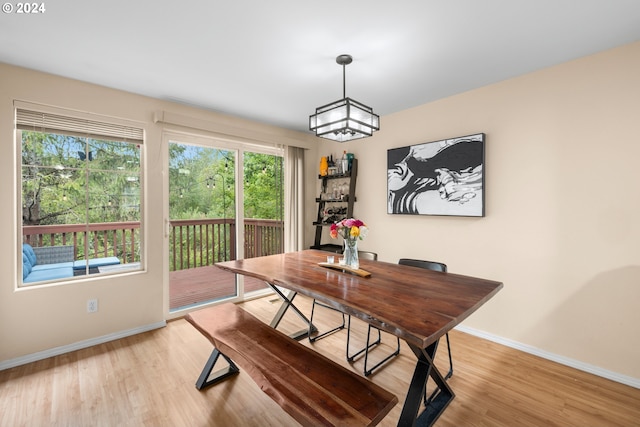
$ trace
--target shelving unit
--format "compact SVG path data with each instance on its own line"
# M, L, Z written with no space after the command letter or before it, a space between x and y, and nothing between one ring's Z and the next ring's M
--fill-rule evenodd
M317 219L313 224L316 228L314 244L311 248L337 252L342 252L342 246L334 244L322 244L323 229L340 220L353 217L354 204L356 200L355 194L357 177L358 161L354 158L351 165L351 170L347 173L323 176L319 175L318 177L321 181L320 197L316 198L318 205L318 212ZM330 189L329 185L335 183L348 184L348 192L337 198L328 198L326 195L330 194ZM342 213L334 213L331 215L326 215L325 210L330 209L336 211L341 209Z

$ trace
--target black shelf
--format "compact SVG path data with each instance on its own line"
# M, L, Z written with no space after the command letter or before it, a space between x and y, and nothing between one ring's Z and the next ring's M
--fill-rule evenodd
M313 225L319 227L323 227L330 226L335 223L331 222L321 222L315 221L317 222L313 222ZM346 216L345 218L342 219L346 219ZM338 222L340 221L335 221Z
M324 200L320 198L316 198L315 201L319 203L321 202L338 203L348 203L349 201L349 196L347 195L342 199L328 199ZM355 201L356 201L355 197L354 200Z
M318 175L319 180L320 179L331 179L350 178L352 174L351 172L346 174L342 174L324 175L326 176Z
M317 175L321 182L321 194L326 193L328 185L328 181L338 179L349 179L349 189L348 194L339 199L324 200L320 198L314 199L318 204L318 212L317 219L313 224L316 228L314 245L310 248L328 250L338 252L342 252L342 247L334 244L321 244L323 228L332 225L332 222L323 222L325 206L327 203L332 204L337 204L342 203L346 204L346 214L341 211L340 216L345 218L349 218L353 217L354 202L356 201L355 190L356 186L357 170L358 164L357 159L353 159L351 165L351 170L347 173L322 176L323 175Z

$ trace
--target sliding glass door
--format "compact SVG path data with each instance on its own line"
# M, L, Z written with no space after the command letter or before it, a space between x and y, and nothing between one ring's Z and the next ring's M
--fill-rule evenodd
M234 274L223 272L212 265L217 262L230 260L236 258L235 236L236 232L235 173L236 152L231 150L193 145L175 141L169 141L169 261L169 287L170 311L183 309L217 300L236 297L238 293Z
M284 252L284 198L283 157L278 155L254 152L244 152L243 170L244 232L244 258L250 258L280 253ZM245 278L244 285L244 293L249 294L268 288L264 282L250 278Z
M176 136L168 139L169 174L168 201L169 307L171 313L222 300L239 300L268 291L265 282L228 273L214 266L218 262L282 253L284 249L283 196L283 158L278 150L270 149L260 150L253 147L249 150L241 144L229 144L207 139L194 140L188 137Z

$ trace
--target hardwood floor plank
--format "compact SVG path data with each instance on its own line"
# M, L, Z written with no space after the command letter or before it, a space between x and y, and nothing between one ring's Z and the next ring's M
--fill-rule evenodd
M185 320L170 321L167 327L6 370L0 372L0 426L59 426L63 427L106 426L296 426L296 422L258 388L247 375L239 375L201 392L195 389L195 382L212 349L210 343ZM465 426L640 426L640 390L564 366L457 331L450 332L455 373L449 381L457 396L435 425L442 427ZM396 426L415 363L414 356L403 342L400 355L370 378L399 397L400 402L379 425ZM346 332L341 331L310 345L305 339L304 344L361 373L363 360L358 359L351 366L344 359ZM271 296L243 303L244 308L265 322L269 322L279 306L277 298ZM339 321L334 311L317 309L315 317L321 329ZM285 332L298 331L302 325L300 319L292 313L287 313L279 328ZM391 350L395 340L389 335L384 335L382 348L372 351L370 358L376 358ZM441 347L435 362L442 370L448 366L445 347ZM355 339L364 341L365 324L354 319ZM310 300L298 295L295 301L304 313L310 313Z

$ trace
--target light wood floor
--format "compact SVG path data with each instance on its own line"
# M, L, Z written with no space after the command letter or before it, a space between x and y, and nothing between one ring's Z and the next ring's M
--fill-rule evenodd
M212 349L211 344L190 325L181 319L170 322L166 328L123 339L0 372L0 426L172 426L296 426L295 422L243 373L202 392L195 389L194 383ZM453 330L451 336L455 373L449 381L457 396L435 425L448 426L640 426L640 390L597 377ZM415 361L411 351L403 344L401 356L373 376L372 380L398 395L400 402L380 425L396 426ZM344 358L345 332L343 331L312 344L316 350L349 367ZM268 322L280 304L271 297L245 303L243 307ZM292 314L288 314L280 329L291 332L300 328L299 320ZM323 310L324 317L318 318L320 327L336 319L330 310ZM296 303L304 312L310 312L309 300L298 295ZM443 371L446 366L446 351L443 345L436 361ZM353 368L361 371L363 361L355 361ZM366 329L363 323L356 322L357 331ZM386 336L386 342L393 343L391 336Z

